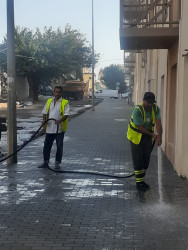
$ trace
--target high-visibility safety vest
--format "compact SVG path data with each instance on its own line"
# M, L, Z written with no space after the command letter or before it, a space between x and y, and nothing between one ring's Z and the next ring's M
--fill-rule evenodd
M65 107L68 103L68 100L64 99L63 98L60 106L60 109L61 119L64 115L64 111ZM63 133L64 132L68 131L67 130L68 124L68 118L63 122L61 124ZM51 101L52 103L53 98L51 98L47 100L47 120L49 116L49 112ZM47 125L47 124L42 128L46 129Z
M143 118L145 124L146 118L146 114L142 103L139 103L141 104L135 106L133 109L131 117L130 122L128 125L127 137L128 139L129 140L135 144L137 144L137 146L140 142L142 137L142 133L140 132L138 128L133 122L133 112L135 108L139 109ZM152 108L152 130L150 132L154 133L155 121L155 115L157 111L157 106L155 103Z

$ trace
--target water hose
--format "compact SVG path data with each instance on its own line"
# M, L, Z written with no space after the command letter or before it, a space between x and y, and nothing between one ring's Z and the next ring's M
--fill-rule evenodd
M59 170L53 169L48 166L48 169L54 172L59 173L64 173L75 174L79 174L92 175L105 177L122 179L123 178L129 178L135 175L134 173L130 175L123 176L119 176L107 174L105 174L97 172L93 172L79 171L63 170ZM26 142L19 148L13 153L0 160L0 163L6 160L16 154L21 150L29 143L30 143L39 132L44 125L41 125L37 131L32 135L30 139ZM45 120L45 124L49 121L51 120L56 121L56 120L52 118ZM58 125L57 123L57 129L56 134L58 131L59 123Z
M124 176L119 176L115 175L105 174L98 172L91 172L79 171L63 170L58 170L51 168L48 166L47 168L54 172L61 173L79 174L93 175L98 176L113 178L122 179L122 178L126 179L124 178L129 178L135 175L135 174L128 175Z
M37 131L32 135L30 139L26 142L19 148L14 152L8 156L0 160L0 163L8 159L14 155L16 154L22 149L29 143L30 143L39 132L44 125L41 125ZM54 120L55 122L55 119L51 118L47 120L46 119L45 124L50 120Z

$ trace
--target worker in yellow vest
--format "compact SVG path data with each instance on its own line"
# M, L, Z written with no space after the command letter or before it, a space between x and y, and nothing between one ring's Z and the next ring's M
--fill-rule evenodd
M63 152L63 145L64 135L67 129L69 112L69 105L68 101L62 98L62 87L58 86L57 85L54 89L54 98L52 98L48 99L44 107L42 112L43 116L43 119L42 124L46 130L46 134L44 144L43 150L43 154L44 162L38 167L40 168L44 168L48 167L49 162L50 158L50 154L51 150L54 140L56 140L57 149L56 154L55 160L55 164L54 168L56 169L60 169L60 165L62 160ZM45 126L45 120L52 118L56 120L51 120L47 122L47 126ZM58 130L57 132L57 126L59 123Z
M147 169L149 165L150 157L155 141L159 147L162 142L162 128L160 114L160 108L156 104L155 97L154 93L150 92L146 92L143 98L143 102L133 108L132 114L130 122L128 126L127 138L130 140L132 157L134 169L136 180L136 186L138 190L145 191L149 189L149 185L144 181L145 174ZM156 133L153 132L156 124Z

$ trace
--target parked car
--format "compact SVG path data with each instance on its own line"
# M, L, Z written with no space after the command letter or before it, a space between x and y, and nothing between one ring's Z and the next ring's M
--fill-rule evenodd
M124 99L129 98L131 93L132 92L127 92L122 94L121 93L121 97Z
M104 89L103 90L99 90L101 91L97 93L96 94L97 97L111 98L118 99L119 95L118 94L118 90Z

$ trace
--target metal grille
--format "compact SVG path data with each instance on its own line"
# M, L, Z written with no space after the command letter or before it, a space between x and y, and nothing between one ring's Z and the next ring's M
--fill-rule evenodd
M124 0L123 3L123 13L124 11L123 26L124 28L129 27L143 28L144 27L153 27L151 28L158 27L175 27L178 25L179 21L179 13L174 13L174 11L172 11L173 7L174 1L178 1L180 4L180 0Z

